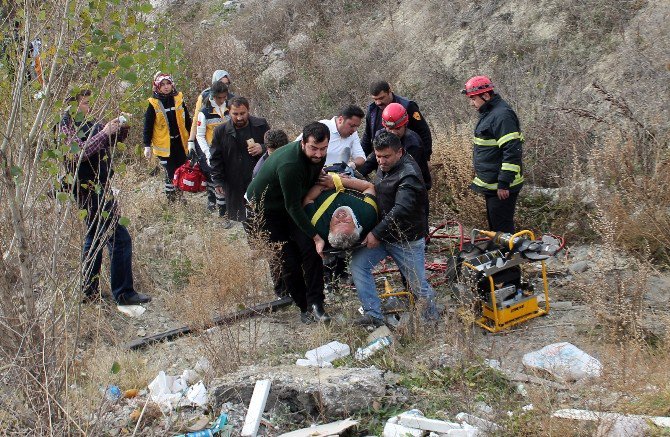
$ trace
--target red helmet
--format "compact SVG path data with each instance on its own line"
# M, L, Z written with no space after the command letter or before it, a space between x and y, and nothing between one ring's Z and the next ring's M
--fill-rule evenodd
M408 123L409 119L406 109L402 105L398 103L390 103L384 108L382 115L382 125L386 128L392 129L396 129L404 126Z
M466 81L465 88L461 92L468 97L485 93L493 91L494 86L489 77L485 76L475 76Z

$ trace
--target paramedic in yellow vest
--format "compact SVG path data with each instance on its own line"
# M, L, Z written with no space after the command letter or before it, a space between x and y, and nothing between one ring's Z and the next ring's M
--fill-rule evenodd
M211 156L210 146L214 135L214 130L219 126L226 123L229 119L227 104L228 94L228 88L226 84L222 82L215 82L211 87L209 96L202 106L201 110L197 115L197 119L196 138L197 142L194 146L195 153L197 154L200 166L207 179L208 202L207 207L211 212L218 211L219 216L224 216L226 211L225 195L217 195L211 180L211 169L209 165L209 160Z
M195 148L197 125L196 127L197 116L202 108L202 106L211 96L211 87L208 87L199 94L195 106L194 113L196 116L193 120L188 141L190 150ZM212 85L218 82L224 83L228 88L228 96L227 100L234 98L236 96L231 91L231 85L230 74L225 70L215 70L212 76Z
M176 201L177 195L173 182L173 177L176 169L186 161L187 147L187 142L189 135L189 128L192 122L184 101L182 93L177 91L172 76L158 71L154 77L153 86L153 96L148 99L149 105L145 114L143 138L144 146L144 154L148 159L153 154L157 156L161 165L165 171L165 192L169 202Z

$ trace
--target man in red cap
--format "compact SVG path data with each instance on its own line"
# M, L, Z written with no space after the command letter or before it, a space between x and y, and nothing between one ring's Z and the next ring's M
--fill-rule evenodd
M470 100L470 105L478 111L480 116L474 131L474 141L473 161L475 172L475 177L471 185L472 189L485 195L489 230L502 232L515 233L514 215L517 198L524 181L522 169L522 145L524 140L517 116L510 106L494 90L494 85L487 76L474 76L467 81L462 91Z

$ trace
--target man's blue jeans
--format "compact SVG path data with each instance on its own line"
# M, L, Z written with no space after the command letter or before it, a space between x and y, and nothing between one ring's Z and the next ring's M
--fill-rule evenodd
M105 210L110 213L108 219L98 218L93 215L88 220L88 230L85 238L83 252L84 294L89 295L99 294L99 281L104 245L108 248L110 257L111 289L114 298L117 302L121 295L134 292L132 268L132 243L131 238L126 228L118 223L118 219L110 205L106 205ZM92 212L97 211L93 208Z
M435 297L434 291L427 281L425 273L425 242L423 238L412 242L392 243L381 242L379 246L372 249L364 247L354 251L350 267L356 288L365 313L376 318L383 319L381 304L376 288L372 270L376 264L388 256L391 256L407 280L411 290L417 298L432 303ZM435 307L431 305L431 312Z

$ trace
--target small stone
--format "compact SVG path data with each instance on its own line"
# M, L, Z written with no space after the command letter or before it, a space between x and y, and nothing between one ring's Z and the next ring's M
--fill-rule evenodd
M146 330L144 328L140 328L139 330L138 328L137 335L139 337L145 337L146 335Z
M589 263L586 261L580 261L573 263L569 268L570 272L575 273L582 273L589 269Z

